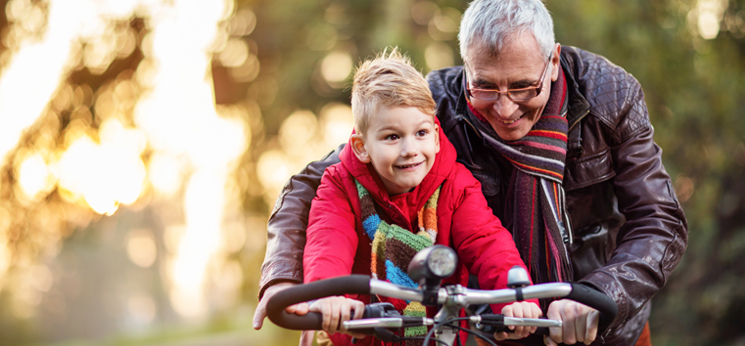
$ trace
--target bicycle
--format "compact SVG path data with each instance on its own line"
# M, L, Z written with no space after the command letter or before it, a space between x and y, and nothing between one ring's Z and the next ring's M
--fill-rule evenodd
M509 326L523 326L538 327L537 334L548 335L548 327L561 327L561 321L551 320L507 317L500 314L481 314L464 317L459 316L460 310L471 304L494 304L545 298L566 298L589 306L599 311L598 335L602 335L617 314L617 306L611 298L601 292L579 283L549 283L530 285L527 273L522 267L512 268L508 274L508 288L493 290L470 289L459 285L440 286L441 281L454 273L457 263L457 256L451 248L439 244L420 251L414 256L409 264L408 273L412 280L420 284L420 288L414 289L400 286L363 275L353 275L328 279L291 287L275 294L267 303L268 318L275 324L286 329L297 330L322 330L322 314L313 312L301 316L284 312L287 306L329 296L348 294L360 294L381 295L399 299L419 301L425 306L440 306L434 318L403 316L389 303L374 303L366 305L363 318L342 322L345 328L376 337L385 342L402 342L409 339L391 331L409 327L433 326L422 339L425 346L434 335L433 340L447 346L453 346L460 330L470 333L496 346L492 341L475 331L459 326L458 322L465 320L482 332L506 331Z

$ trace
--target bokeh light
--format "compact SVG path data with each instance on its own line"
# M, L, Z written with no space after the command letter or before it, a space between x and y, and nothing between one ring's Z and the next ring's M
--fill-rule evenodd
M333 86L342 87L346 84L340 83L345 81L352 71L353 65L351 56L344 52L332 52L323 59L321 66L321 72L326 81Z
M126 247L128 256L131 261L138 266L147 268L153 265L157 256L157 249L153 235L148 229L134 229L129 232L127 236Z
M707 39L714 39L718 34L720 29L720 25L724 12L728 4L728 0L699 0L697 8L698 12L698 29L702 38Z

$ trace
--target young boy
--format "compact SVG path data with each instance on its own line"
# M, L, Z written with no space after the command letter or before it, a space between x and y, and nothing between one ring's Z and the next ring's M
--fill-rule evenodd
M507 271L515 265L524 266L511 235L489 209L478 182L465 167L457 163L455 150L442 131L434 115L436 106L427 83L420 73L411 66L408 60L395 50L363 63L355 74L352 92L352 109L355 119L355 131L340 154L341 162L326 169L311 208L303 261L305 282L352 274L372 274L375 278L413 287L417 287L405 273L410 259L419 249L435 243L453 247L459 255L459 268L445 283L467 284L469 272L478 276L480 287L484 289L505 288L507 281ZM354 310L355 318L360 318L365 304L370 302L369 296L323 298L311 304L310 310L323 313L325 333L319 331L319 340L328 338L336 346L351 344L351 335L360 336L340 328L341 321L350 319L350 310ZM493 306L493 310L520 317L538 317L542 314L536 300L503 306ZM382 301L392 302L404 315L424 315L424 308L417 302L408 303L384 297L376 297ZM518 327L516 335L523 338L536 328ZM356 345L380 344L373 337L359 340ZM425 327L406 334L423 336Z

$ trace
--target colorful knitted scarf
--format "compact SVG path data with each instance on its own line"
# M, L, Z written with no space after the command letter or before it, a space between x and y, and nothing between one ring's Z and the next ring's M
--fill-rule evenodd
M559 79L554 83L546 106L540 118L526 136L516 141L505 141L498 138L488 124L479 126L485 142L494 150L513 164L514 168L506 198L505 211L506 224L512 224L511 230L518 249L529 270L534 283L570 281L574 278L565 243L571 243L572 237L571 227L566 210L563 183L567 144L568 123L566 119L567 106L566 79L561 69ZM478 118L486 122L466 97L469 108ZM542 308L547 303L542 301Z
M385 280L406 287L415 288L419 286L407 274L408 265L413 256L419 251L434 244L437 236L437 204L441 186L436 190L417 214L419 231L415 234L406 229L394 224L390 224L380 218L375 208L375 203L372 196L359 182L355 180L361 205L363 229L372 241L371 268L372 277L381 280ZM378 300L392 303L397 309L407 316L426 317L426 309L418 301L406 301L379 296ZM406 328L403 334L407 337L426 335L427 326L416 327Z

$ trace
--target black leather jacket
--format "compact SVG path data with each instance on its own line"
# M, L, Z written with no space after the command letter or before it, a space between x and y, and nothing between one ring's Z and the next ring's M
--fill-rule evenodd
M653 142L653 131L640 85L631 75L602 57L573 47L562 47L561 64L566 76L570 103L567 117L570 125L564 185L574 237L569 249L576 280L589 284L613 298L619 307L618 316L607 332L593 344L633 345L649 317L650 307L649 300L662 288L684 253L687 243L687 223L661 159L661 149ZM484 193L495 214L501 218L511 167L492 154L473 125L477 120L468 110L463 96L462 67L452 67L431 72L427 77L438 108L438 117L445 133L458 152L458 161L468 167L481 184ZM309 207L324 168L338 161L338 149L320 161L312 163L288 182L278 199L268 223L268 238L266 258L262 267L261 290L278 281L302 282L302 255ZM542 345L539 337L525 343Z

